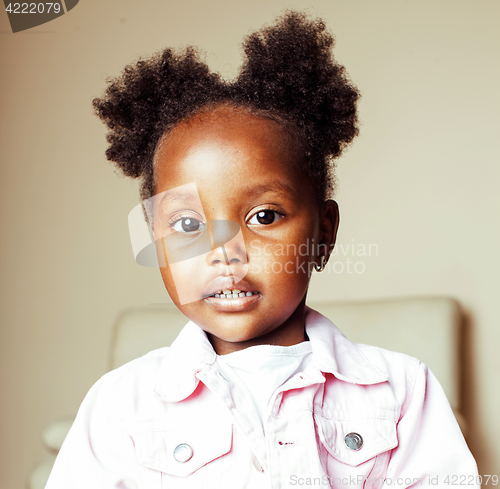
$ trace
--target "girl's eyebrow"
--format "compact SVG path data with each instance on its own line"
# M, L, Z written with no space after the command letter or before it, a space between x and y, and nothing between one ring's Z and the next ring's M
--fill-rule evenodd
M275 192L283 194L288 197L293 196L296 192L287 184L278 180L271 183L253 186L246 189L242 189L243 193L250 197L256 197L268 192Z
M240 189L240 192L250 199L258 197L263 194L270 192L280 193L287 197L293 196L296 192L287 184L278 180L273 182L259 185L250 186L247 188ZM174 188L165 192L158 203L158 207L164 207L172 204L176 202L189 203L200 203L198 194L190 192L185 189L178 189Z
M172 189L167 191L160 200L158 204L162 206L167 205L176 201L187 202L194 201L199 202L199 197L197 193L193 193L184 189Z

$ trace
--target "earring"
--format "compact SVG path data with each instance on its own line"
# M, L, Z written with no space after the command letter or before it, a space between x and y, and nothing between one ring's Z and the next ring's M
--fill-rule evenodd
M323 271L327 263L327 257L324 255L322 255L321 258L321 264L319 267L316 262L315 264L314 262L314 267L317 272L319 272Z

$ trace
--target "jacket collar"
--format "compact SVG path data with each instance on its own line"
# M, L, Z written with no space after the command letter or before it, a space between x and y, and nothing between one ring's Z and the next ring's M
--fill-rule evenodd
M340 380L350 383L364 385L378 384L389 379L388 373L379 369L365 357L358 345L347 339L331 321L316 311L306 306L305 315L305 329L311 343L313 355L313 362L320 371L332 374ZM172 344L160 368L159 374L154 390L159 397L168 402L177 402L183 400L193 393L199 382L197 373L207 367L213 365L216 361L217 356L204 331L193 322L189 321Z
M350 383L364 385L377 384L388 380L389 376L387 372L381 370L366 358L359 346L347 339L339 329L328 319L316 311L306 306L305 317L305 328L312 345L314 363L323 373L330 373L340 380Z
M157 395L165 401L174 402L180 401L191 395L196 388L199 382L196 374L208 366L214 364L217 356L204 331L197 325L190 320L180 332L178 336L169 349L161 365L157 382L154 389Z

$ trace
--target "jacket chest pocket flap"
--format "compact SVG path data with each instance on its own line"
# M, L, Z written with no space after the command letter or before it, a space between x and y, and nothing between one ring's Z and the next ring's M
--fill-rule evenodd
M318 415L316 419L321 441L329 453L336 459L343 463L353 466L357 466L384 452L395 448L398 444L396 428L396 422L392 419L362 419L342 420L328 419Z
M210 462L228 453L232 446L232 425L227 423L198 426L192 426L179 428L166 427L154 422L146 424L142 424L140 428L131 433L135 446L137 460L140 465L171 475L182 477L186 477Z

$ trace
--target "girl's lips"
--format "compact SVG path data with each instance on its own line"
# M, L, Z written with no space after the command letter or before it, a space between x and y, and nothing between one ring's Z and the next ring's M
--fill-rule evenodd
M221 292L228 289L231 293L234 290L238 290L245 293L248 292L257 292L255 288L248 284L246 280L242 279L242 277L239 278L235 276L218 276L208 284L203 293L204 298L215 295L216 293Z
M239 312L244 311L254 306L257 302L262 296L260 293L249 296L234 298L216 298L211 296L204 298L205 303L206 302L217 311L226 312Z

